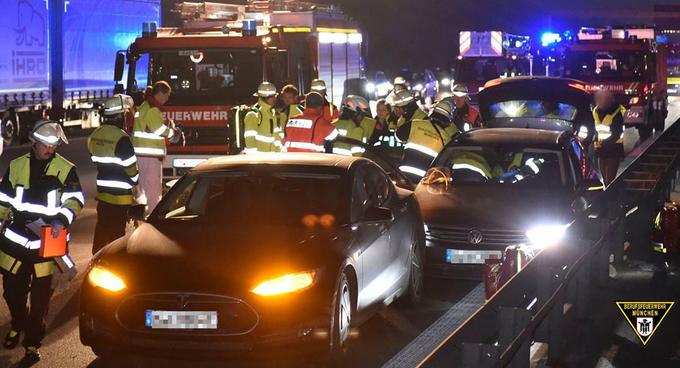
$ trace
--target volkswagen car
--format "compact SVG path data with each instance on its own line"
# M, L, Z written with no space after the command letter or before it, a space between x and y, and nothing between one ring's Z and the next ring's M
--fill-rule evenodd
M423 224L413 192L394 185L389 175L372 161L364 158L311 153L232 156L212 159L201 164L180 179L143 223L130 234L108 245L93 258L81 289L80 340L99 356L110 357L120 350L189 357L194 353L254 354L307 346L323 352L342 352L350 339L350 330L399 298L416 303L422 294Z
M567 131L562 132L520 128L490 128L469 131L456 136L439 155L431 168L415 190L426 227L426 273L433 276L469 278L481 278L482 269L486 259L499 259L507 246L523 244L535 249L542 249L584 236L589 228L589 220L599 209L599 194L604 188L597 175L588 170L582 147L574 135Z

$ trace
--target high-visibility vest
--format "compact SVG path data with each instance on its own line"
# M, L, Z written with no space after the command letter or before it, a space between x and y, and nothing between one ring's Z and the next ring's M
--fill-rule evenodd
M147 100L139 108L138 115L135 119L133 129L132 142L137 156L156 157L164 157L167 153L165 139L173 136L173 130L166 126L162 117L161 112L158 108L151 106Z
M245 116L244 123L245 153L268 152L280 152L282 148L283 129L280 125L279 120L273 107L264 102L264 100L260 99Z
M375 129L375 120L368 117L364 117L358 126L353 120L347 119L335 120L334 125L340 136L347 137L365 143L371 138ZM361 155L365 150L361 147L352 145L348 143L340 142L336 142L333 146L333 153L344 155Z
M27 228L26 224L42 218L48 224L55 220L59 220L65 225L71 225L84 205L85 199L76 172L75 166L57 153L47 165L39 185L31 188L30 175L30 153L13 160L10 164L8 172L0 185L0 218L6 220L11 210L14 216L13 222L6 227L2 235L5 239L0 244L0 267L8 272L16 274L23 265L32 266L36 277L50 276L54 272L55 264L53 260L43 258L38 255L40 244L40 236ZM73 263L67 255L61 258L68 267L72 267Z
M326 120L331 121L338 119L339 115L339 113L337 107L331 102L326 99L325 100L325 101L323 109L323 115Z
M279 126L281 126L283 132L282 136L285 136L286 130L286 125L289 120L293 117L300 115L304 113L304 107L299 104L291 104L279 114Z
M403 157L399 167L401 171L408 174L414 179L418 180L424 176L431 163L442 150L455 134L459 132L456 126L452 124L445 129L429 120L417 119L419 120L412 120L408 139L404 147Z
M601 142L611 137L611 126L613 122L616 115L621 114L622 117L627 109L620 105L615 111L607 115L601 120L598 113L598 107L593 108L593 116L595 124L595 128L598 136L598 141ZM617 138L616 143L623 143L623 135Z
M426 120L428 117L426 112L419 108L417 108L411 116L412 117L408 118L403 115L398 118L395 129L400 127L406 123L410 121L417 120Z
M110 124L104 124L95 130L88 139L88 149L97 168L97 200L116 205L129 205L133 203L132 189L137 184L138 176L137 159L130 138L122 129Z
M292 117L287 123L286 136L283 141L286 151L291 152L325 152L325 148L324 144L326 140L332 141L339 134L334 127L322 114L307 112L304 114Z
M466 151L455 151L452 158L452 170L468 170L476 173L487 180L493 178L492 171L486 159L478 153ZM455 177L455 172L453 174Z

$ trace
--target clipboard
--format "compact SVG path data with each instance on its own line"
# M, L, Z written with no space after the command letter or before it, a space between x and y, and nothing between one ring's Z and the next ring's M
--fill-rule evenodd
M41 244L39 250L39 256L45 258L56 257L60 257L66 255L67 235L67 229L63 229L60 234L59 237L55 238L51 235L52 226L42 226L40 230L40 234Z

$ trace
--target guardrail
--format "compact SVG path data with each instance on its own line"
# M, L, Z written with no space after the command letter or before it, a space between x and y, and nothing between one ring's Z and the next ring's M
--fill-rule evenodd
M440 343L418 366L423 367L459 366L470 367L528 367L530 360L530 345L532 341L548 343L548 364L558 363L564 354L565 323L568 318L584 319L594 286L605 287L609 278L610 254L614 253L614 263L623 261L623 244L626 239L641 246L649 246L649 233L652 228L654 213L661 203L668 199L677 179L680 161L680 119L665 131L606 188L602 196L604 210L599 217L592 219L596 235L590 240L562 244L558 252L542 251L533 259L465 322Z

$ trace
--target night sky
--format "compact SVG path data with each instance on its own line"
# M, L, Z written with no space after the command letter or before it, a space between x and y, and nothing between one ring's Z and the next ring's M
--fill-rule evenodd
M629 24L650 24L654 21L652 13L654 4L680 4L680 0L517 0L513 1L499 0L320 0L316 2L337 4L359 22L367 41L367 66L370 72L380 68L392 75L403 67L419 68L439 66L444 67L457 56L457 35L460 30L500 30L519 34L538 35L544 31L577 28L582 25ZM177 0L164 0L164 19L169 20L167 9ZM240 1L212 1L216 2L235 3Z

